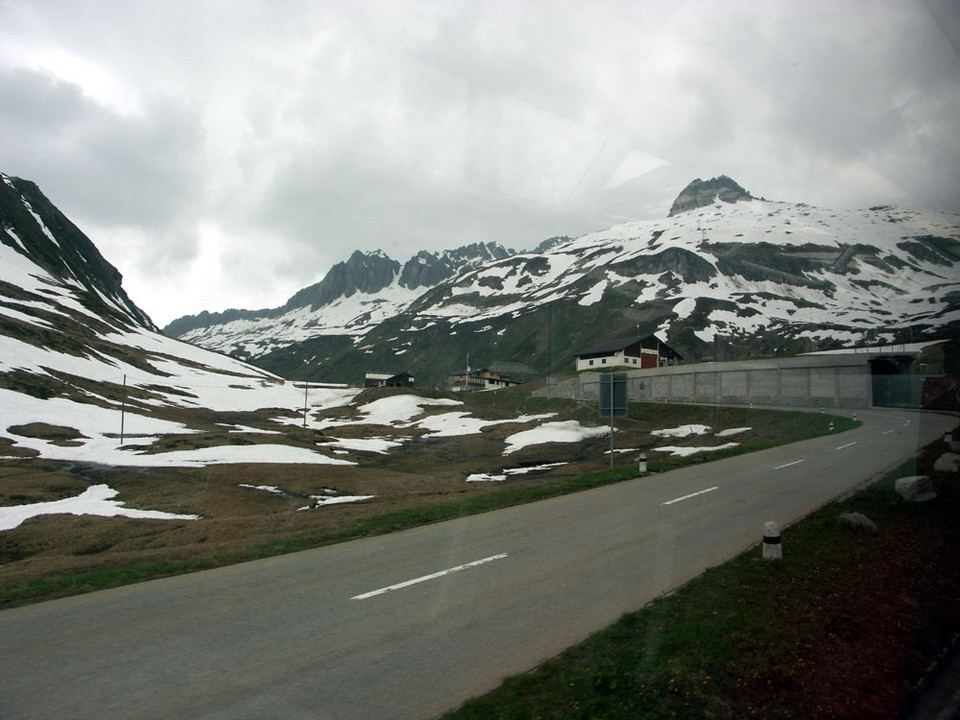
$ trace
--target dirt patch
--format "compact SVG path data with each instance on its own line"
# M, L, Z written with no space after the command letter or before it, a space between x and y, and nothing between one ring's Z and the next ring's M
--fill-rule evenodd
M7 458L33 458L39 456L39 452L31 448L22 447L18 445L17 441L11 438L0 436L0 457Z
M83 492L89 485L78 476L63 470L64 464L45 461L35 460L28 463L0 463L0 506L13 506L31 503L55 501L75 496Z
M23 437L45 440L51 444L66 447L77 447L84 444L78 441L87 437L74 428L49 424L41 422L7 427L8 432Z

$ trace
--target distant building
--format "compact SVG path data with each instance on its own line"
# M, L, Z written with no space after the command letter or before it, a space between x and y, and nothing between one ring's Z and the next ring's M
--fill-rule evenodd
M481 391L513 386L520 384L509 377L486 369L457 373L448 376L448 385L455 391Z
M414 378L408 371L404 371L396 374L385 373L367 372L365 376L365 387L369 388L376 387L412 387L415 382Z
M578 372L589 370L598 370L610 368L653 368L678 364L683 358L653 334L643 338L623 338L604 341L581 351L576 356L576 368Z

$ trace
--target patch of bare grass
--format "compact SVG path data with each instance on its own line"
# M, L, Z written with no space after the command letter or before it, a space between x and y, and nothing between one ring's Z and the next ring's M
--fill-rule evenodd
M7 427L7 431L15 435L30 438L44 440L52 444L64 447L76 447L84 444L78 440L87 438L75 428L39 422L26 424Z

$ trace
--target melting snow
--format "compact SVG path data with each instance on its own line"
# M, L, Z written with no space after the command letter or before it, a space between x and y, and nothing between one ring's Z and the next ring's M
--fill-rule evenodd
M510 454L528 446L549 443L568 443L579 442L585 439L609 434L609 428L603 426L597 427L585 427L575 420L546 423L536 428L517 433L506 438L506 447L504 454Z
M465 412L455 412L429 416L417 422L417 426L428 431L426 437L436 438L475 434L482 432L483 428L500 424L513 423L523 423L553 417L556 413L549 413L537 415L523 415L516 418L503 420L485 420L471 417Z
M469 475L466 479L467 482L500 482L505 480L508 476L515 475L520 475L535 472L545 471L554 467L565 465L566 463L559 462L557 463L549 463L526 467L512 468L505 469L496 474L476 473Z
M732 442L714 446L690 447L666 446L655 448L655 451L660 452L669 453L676 457L684 457L703 452L710 452L737 447L739 443Z
M314 501L314 505L309 505L298 508L299 511L314 509L327 505L357 502L377 497L373 495L344 496L342 495L311 495L310 498Z
M720 431L715 434L716 437L727 437L742 433L748 431L752 429L751 427L740 427L736 428L731 428Z
M578 302L579 305L584 306L588 306L600 302L603 296L604 291L608 284L608 280L604 279L599 282L590 289Z
M24 521L34 516L54 514L94 515L106 517L119 516L142 519L187 520L201 519L198 515L173 513L125 508L122 501L111 500L119 493L106 484L91 486L79 495L74 497L56 501L44 502L8 507L0 507L0 531L16 528Z
M680 438L692 435L700 435L709 433L713 429L709 426L700 424L688 424L679 427L652 431L651 434L660 437L675 437Z

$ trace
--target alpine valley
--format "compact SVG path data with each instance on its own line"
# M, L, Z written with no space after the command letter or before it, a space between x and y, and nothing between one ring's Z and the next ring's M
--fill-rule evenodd
M411 372L421 386L438 386L464 366L486 367L522 380L572 370L576 351L607 338L656 334L689 362L793 354L861 344L894 343L960 337L960 216L950 213L885 206L843 211L756 198L727 176L691 182L675 200L667 218L629 222L583 236L550 238L529 252L514 252L492 242L439 252L422 251L402 264L380 252L359 253L334 266L320 282L299 291L281 308L207 313L179 318L164 329L167 334L230 355L288 378L347 383L362 383L364 372Z

